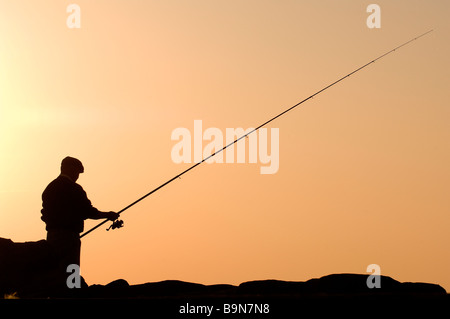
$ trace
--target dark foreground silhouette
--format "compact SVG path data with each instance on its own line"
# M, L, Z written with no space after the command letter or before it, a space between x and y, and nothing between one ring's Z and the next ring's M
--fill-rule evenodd
M130 286L125 280L121 279L104 286L100 285L83 285L82 289L67 289L64 277L63 287L57 285L53 273L57 261L52 252L51 248L45 240L34 242L16 243L8 239L0 238L0 294L16 293L20 296L29 297L46 297L54 291L54 293L71 294L78 297L97 298L143 298L159 296L202 295L290 295L313 294L378 294L382 293L399 294L413 293L422 294L446 294L446 290L437 284L423 283L401 283L387 276L381 276L381 288L371 288L366 285L369 274L337 274L325 276L318 279L311 279L305 282L293 282L274 280L255 281L242 283L238 286L224 284L214 285L205 285L175 281L165 281L157 283L150 283ZM66 288L59 292L54 288Z
M255 306L257 310L270 308L275 317L294 314L302 314L303 309L312 308L316 311L329 313L336 306L342 310L356 306L371 309L372 313L375 309L400 309L402 313L426 302L434 304L432 310L449 303L450 299L444 288L436 284L401 282L387 276L380 276L381 287L369 289L367 285L368 274L334 274L301 282L295 282L276 280L251 281L235 285L224 284L208 285L171 280L159 282L130 285L123 278L104 285L88 285L84 282L81 288L67 289L65 278L58 278L55 274L54 270L58 263L53 254L51 248L45 240L35 242L15 243L8 239L0 238L0 298L12 295L20 298L22 302L40 300L44 303L32 303L32 306L45 305L52 308L51 302L57 302L57 306L67 306L76 311L79 302L87 303L87 307L103 304L98 311L103 314L107 311L114 314L121 311L146 311L150 309L170 317L181 315L183 311L207 311L201 305L212 305L216 314L220 312L225 317L224 311L249 311L249 307ZM15 303L10 304L5 300L0 300L0 305L20 305ZM20 306L18 311L32 308ZM248 305L244 310L243 306L239 310L239 305Z

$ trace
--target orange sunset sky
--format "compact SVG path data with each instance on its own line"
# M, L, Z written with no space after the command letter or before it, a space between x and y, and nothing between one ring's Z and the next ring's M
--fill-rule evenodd
M268 128L279 128L279 169L276 174L260 175L261 163L203 164L123 213L124 229L105 232L106 225L82 239L82 274L89 284L104 284L122 277L132 284L173 279L207 284L222 283L238 284L249 280L272 279L300 281L333 273L365 273L368 264L380 264L382 274L401 281L438 283L450 291L450 185L450 110L449 106L450 2L442 0L353 1L317 0L252 1L192 0L145 1L127 0L22 1L0 0L0 236L18 242L45 239L45 225L40 219L42 190L58 175L61 159L69 155L81 159L86 171L78 179L96 208L118 211L191 165L172 162L172 130L184 127L193 132L194 120L202 120L203 128L215 127L225 132L226 128L254 127L372 59L431 28L435 31L386 57L269 124ZM381 7L381 29L368 29L366 7L373 2ZM68 28L66 7L72 3L79 4L81 28ZM86 230L98 223L91 220L84 225Z

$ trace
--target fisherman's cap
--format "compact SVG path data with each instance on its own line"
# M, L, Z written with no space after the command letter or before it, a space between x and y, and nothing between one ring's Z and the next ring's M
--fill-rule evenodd
M65 170L68 169L78 171L76 172L82 173L84 172L84 168L80 160L77 159L69 156L68 156L64 158L61 163L61 170Z

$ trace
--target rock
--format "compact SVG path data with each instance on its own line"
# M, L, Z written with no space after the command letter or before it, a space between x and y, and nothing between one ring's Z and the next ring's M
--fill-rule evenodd
M0 238L0 294L28 291L38 291L44 289L53 283L52 271L56 266L56 261L49 246L45 240L41 240L36 242L32 242L16 243L9 239Z
M244 294L274 295L281 294L299 295L304 294L378 294L382 293L389 294L406 294L410 293L433 294L446 294L445 289L438 285L426 283L401 283L387 276L381 276L380 281L382 287L370 289L367 285L368 274L333 274L315 279L311 279L305 282L293 282L273 280L257 281L242 283L239 287L239 291Z

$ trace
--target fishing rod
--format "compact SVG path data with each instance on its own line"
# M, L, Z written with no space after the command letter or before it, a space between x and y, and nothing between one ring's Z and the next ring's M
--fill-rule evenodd
M238 138L228 144L221 149L198 162L167 181L151 191L130 204L118 212L119 215L128 209L157 191L170 183L198 166L212 157L222 152L227 148L235 144L239 141L266 125L302 104L318 95L333 86L354 74L379 60L397 50L422 37L432 32L432 29L392 49L358 68L321 89L310 96L301 101L280 113ZM81 235L80 234L80 239L109 221L108 218ZM116 219L107 230L112 229L123 227L123 221Z

